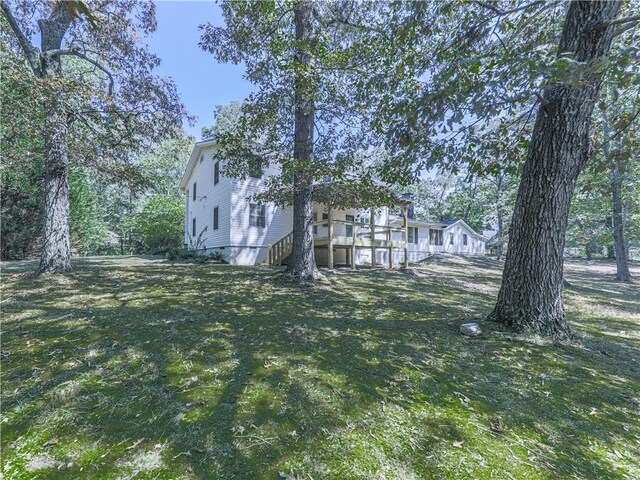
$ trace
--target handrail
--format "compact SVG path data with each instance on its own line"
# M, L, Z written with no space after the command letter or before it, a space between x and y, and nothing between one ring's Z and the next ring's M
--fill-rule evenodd
M283 260L290 254L292 250L292 246L293 232L286 235L274 243L275 244L268 245L268 262L269 266L281 265Z

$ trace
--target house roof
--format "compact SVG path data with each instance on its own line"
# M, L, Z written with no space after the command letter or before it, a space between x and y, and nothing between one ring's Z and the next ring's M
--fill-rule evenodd
M197 142L194 147L179 186L180 192L184 193L187 189L188 185L188 181L192 174L193 170L196 165L201 152L205 148L215 146L215 140L207 140L205 141Z
M450 228L459 223L463 225L472 235L482 240L487 241L488 239L481 234L477 232L472 228L462 219L456 220L449 220L441 222L445 226L445 230Z

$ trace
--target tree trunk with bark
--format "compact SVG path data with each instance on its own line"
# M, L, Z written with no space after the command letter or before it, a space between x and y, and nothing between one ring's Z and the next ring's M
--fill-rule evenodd
M578 176L589 158L589 130L590 120L603 76L597 68L595 72L585 72L581 84L551 84L544 89L516 201L501 286L495 307L487 319L505 323L520 333L526 331L556 338L569 338L572 332L565 320L562 295L563 279L563 259L566 229L571 201ZM569 5L558 49L559 55L568 55L576 62L590 64L609 53L613 37L613 27L607 24L616 17L621 5L621 1L576 1Z
M612 189L613 225L613 232L616 263L616 280L626 282L631 280L627 245L624 238L623 206L622 189L622 176L620 171L617 167L610 175Z
M71 269L70 252L68 175L68 146L67 142L68 120L64 92L61 91L47 101L44 136L45 144L45 201L43 246L39 269L39 273L58 273ZM70 24L70 18L65 8L59 6L49 18L39 22L41 34L41 47L40 70L42 77L54 77L63 75L60 57L56 55L49 55L48 52L61 48L63 38Z
M294 84L295 98L294 157L297 169L294 179L293 224L292 254L285 273L289 276L303 280L315 280L318 276L314 253L313 230L313 178L305 167L313 161L313 152L315 109L313 94L314 90L306 73L311 63L308 47L313 40L313 2L306 0L296 2L294 6L295 32L298 47L295 53L296 75Z

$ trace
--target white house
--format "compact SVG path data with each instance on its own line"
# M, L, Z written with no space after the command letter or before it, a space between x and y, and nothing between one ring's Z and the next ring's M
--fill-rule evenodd
M179 187L186 197L184 241L187 248L209 253L219 252L225 261L238 265L275 264L285 263L290 250L293 220L292 209L269 203L259 204L248 199L263 188L267 177L278 174L278 167L271 166L244 181L222 175L222 164L212 158L215 145L212 140L196 143ZM392 215L388 206L376 207L372 218L370 209L333 210L318 202L314 207L314 237L317 261L321 265L370 265L373 256L377 264L390 265L403 263L407 251L409 261L419 261L436 252L463 254L484 254L486 239L477 233L461 220L449 222L426 222L409 218L410 202L407 198L400 198L397 205L404 215Z

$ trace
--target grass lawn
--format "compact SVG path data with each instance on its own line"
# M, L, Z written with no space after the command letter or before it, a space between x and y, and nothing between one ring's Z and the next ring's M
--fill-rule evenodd
M550 344L539 339L515 337L496 324L482 324L483 336L471 339L457 334L461 322L481 319L490 310L501 277L498 263L485 259L443 259L416 268L416 276L386 270L339 271L312 289L285 283L278 270L211 265L174 265L158 259L117 257L78 260L74 272L53 278L38 278L25 271L25 264L5 264L2 276L2 468L6 479L48 478L91 479L431 479L640 478L640 286L612 282L613 264L600 262L567 263L566 311L580 338L573 344Z

